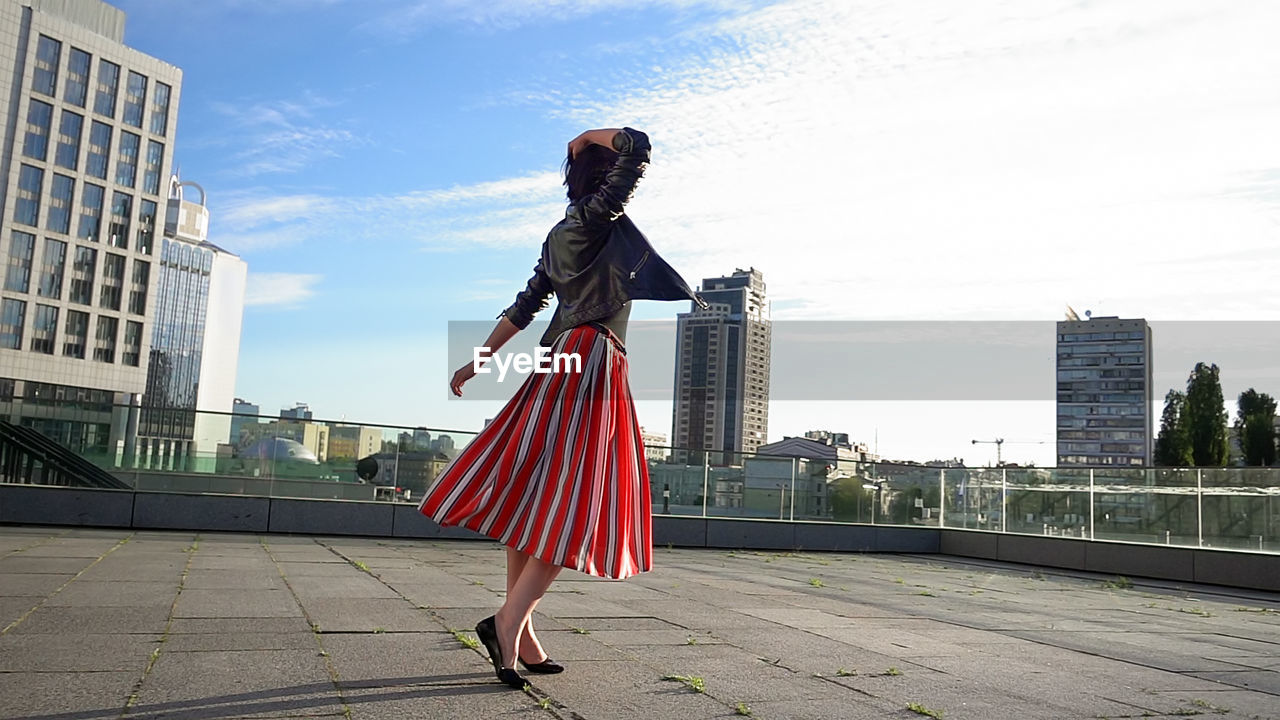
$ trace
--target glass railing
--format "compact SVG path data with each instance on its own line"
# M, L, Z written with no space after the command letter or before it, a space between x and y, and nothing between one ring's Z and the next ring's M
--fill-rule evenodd
M832 450L832 458L820 459L649 446L646 451L653 514L661 515L948 528L1169 545L1280 552L1280 468L1124 468L947 467L881 462ZM0 408L139 490L405 502L417 502L445 466L475 437L475 433L457 430L321 420L49 402L21 409ZM0 481L24 482L7 476Z

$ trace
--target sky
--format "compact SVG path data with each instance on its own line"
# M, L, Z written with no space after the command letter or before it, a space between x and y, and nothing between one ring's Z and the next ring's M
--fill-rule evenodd
M547 231L564 213L558 170L567 141L587 128L633 126L650 134L654 156L627 213L690 284L752 266L764 272L773 321L1057 321L1066 309L1160 321L1280 320L1280 132L1280 5L1269 2L1210 3L1175 0L907 2L700 0L306 0L175 2L168 0L115 0L126 13L126 44L183 68L175 161L183 177L207 189L212 241L244 257L250 271L237 383L238 395L270 412L307 401L318 417L474 431L501 406L500 400L448 400L448 322L493 320L526 282ZM847 433L892 458L994 460L994 448L971 440L1006 437L1005 460L1053 463L1053 403L1049 401L773 400L769 440L820 428ZM650 430L670 432L670 402L641 401L640 420ZM632 311L634 320L671 320L689 304L641 302ZM1249 381L1220 361L1228 398ZM1183 379L1191 368L1163 365L1156 335L1156 375Z

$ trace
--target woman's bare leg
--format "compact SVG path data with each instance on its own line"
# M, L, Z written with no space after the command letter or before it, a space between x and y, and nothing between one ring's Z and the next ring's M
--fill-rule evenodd
M505 602L495 615L495 623L501 656L510 663L505 666L514 668L520 645L520 639L534 609L562 568L558 565L553 565L527 555L524 565L514 583L510 585Z
M521 656L531 663L543 662L548 658L535 634L531 616L525 625L520 638L519 645L523 652ZM506 547L507 567L506 590L509 596L529 556L512 548Z

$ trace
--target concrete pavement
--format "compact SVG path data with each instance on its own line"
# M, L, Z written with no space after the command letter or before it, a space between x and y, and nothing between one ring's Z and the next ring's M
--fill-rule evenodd
M1280 718L1280 596L1049 571L940 557L658 549L655 571L623 582L600 581L566 570L539 608L534 625L551 656L569 667L562 675L535 676L526 693L500 687L470 628L500 605L505 577L500 545L479 542L0 527L0 717L57 719L301 717L402 718L955 718L1091 718L1170 717Z

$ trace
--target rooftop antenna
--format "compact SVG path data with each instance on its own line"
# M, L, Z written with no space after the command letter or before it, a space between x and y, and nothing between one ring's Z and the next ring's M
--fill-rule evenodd
M1092 311L1090 310L1086 310L1085 313L1087 319L1091 320L1092 316Z

